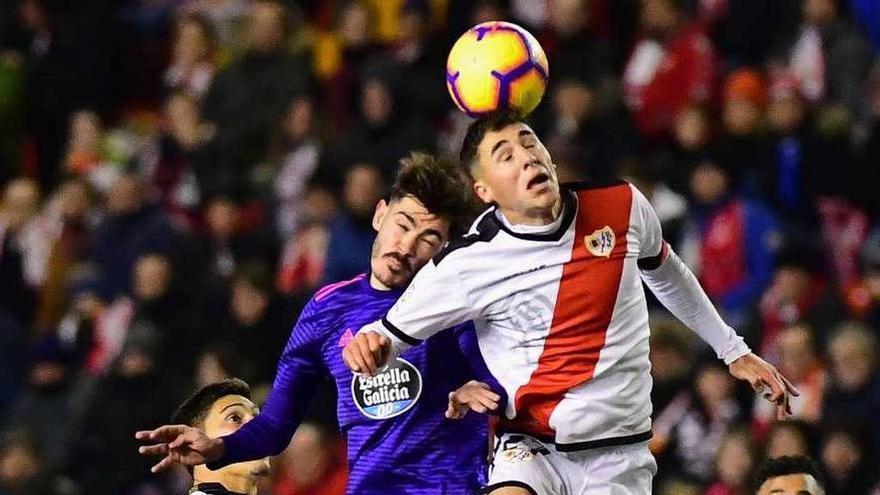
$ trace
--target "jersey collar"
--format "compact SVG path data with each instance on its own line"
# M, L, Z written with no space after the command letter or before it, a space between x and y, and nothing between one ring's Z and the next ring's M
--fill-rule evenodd
M560 192L563 201L562 212L562 220L559 226L555 231L542 234L528 233L519 233L512 230L493 212L488 215L495 224L502 230L514 237L525 240L538 241L547 241L554 242L559 241L570 226L576 214L577 206L577 201L574 193L567 189L562 189Z

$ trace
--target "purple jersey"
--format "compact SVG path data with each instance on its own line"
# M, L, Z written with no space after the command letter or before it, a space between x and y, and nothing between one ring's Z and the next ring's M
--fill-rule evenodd
M347 439L349 477L348 494L475 494L485 481L487 445L487 418L473 413L461 420L449 420L444 417L449 393L471 379L488 382L496 392L501 389L490 375L480 356L473 327L469 324L440 334L407 351L375 377L354 376L342 360L342 350L361 327L382 317L400 295L401 291L380 291L371 287L367 275L361 275L351 280L324 287L316 293L301 314L281 358L273 387L260 414L233 434L225 438L225 456L209 467L213 469L229 464L276 454L286 448L305 411L318 384L330 373L335 381L338 394L337 412L340 428Z

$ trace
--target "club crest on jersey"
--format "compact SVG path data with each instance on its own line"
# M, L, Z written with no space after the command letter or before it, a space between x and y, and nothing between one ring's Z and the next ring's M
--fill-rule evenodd
M353 400L357 407L366 417L377 420L382 420L392 418L401 414L412 408L419 398L422 390L422 378L418 369L406 360L397 358L375 376L354 375L351 384L351 392Z
M600 257L609 257L611 254L615 245L615 234L611 227L606 225L602 228L595 231L584 238L585 245L588 251L595 256Z

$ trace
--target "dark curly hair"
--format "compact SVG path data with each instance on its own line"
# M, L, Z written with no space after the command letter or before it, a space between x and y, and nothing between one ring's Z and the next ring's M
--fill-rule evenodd
M476 204L469 179L462 174L456 163L448 158L420 152L412 152L401 160L399 169L391 189L391 202L410 196L419 201L431 213L448 221L450 225L450 237L464 233L476 212L475 208Z

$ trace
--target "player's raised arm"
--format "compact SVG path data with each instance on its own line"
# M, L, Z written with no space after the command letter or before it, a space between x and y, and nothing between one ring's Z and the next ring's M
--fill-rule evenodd
M640 236L642 251L639 262L642 279L664 306L712 347L718 357L728 365L732 375L739 379L748 381L756 392L777 405L777 417L782 420L791 412L789 401L791 395L800 395L795 387L771 365L753 353L734 329L725 323L691 271L662 238L660 223L653 208L645 197L634 188L633 198L640 213L642 231Z
M385 317L364 327L346 347L343 352L343 358L352 371L372 375L389 361L410 347L417 345L432 335L466 321L473 319L473 307L468 300L468 292L451 263L444 261L431 261L419 271L407 289L390 310ZM443 252L434 260L443 260Z

